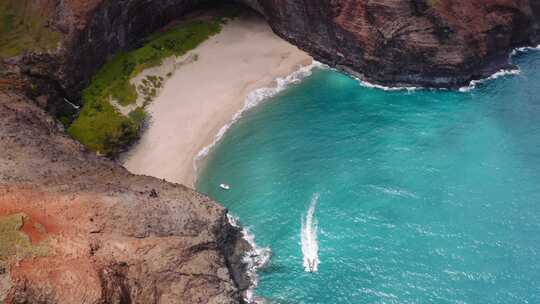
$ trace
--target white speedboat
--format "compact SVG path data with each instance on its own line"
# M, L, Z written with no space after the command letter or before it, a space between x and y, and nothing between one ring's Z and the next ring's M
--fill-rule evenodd
M220 188L224 189L225 190L230 190L230 186L226 184L222 184L224 183L220 184Z

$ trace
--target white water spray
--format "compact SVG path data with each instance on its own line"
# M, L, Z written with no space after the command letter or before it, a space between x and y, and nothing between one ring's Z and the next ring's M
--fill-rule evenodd
M242 228L242 232L243 238L251 245L251 251L246 252L242 260L246 267L247 274L250 279L250 286L244 293L244 302L250 304L264 303L259 300L255 295L255 290L259 282L257 271L267 266L271 258L272 254L271 249L267 247L263 248L257 246L255 242L255 236L246 228ZM229 214L226 214L230 224L235 227L240 227L237 219Z
M303 264L305 272L317 272L319 263L318 252L318 244L317 237L318 223L316 219L314 219L314 215L316 207L319 197L319 193L315 193L312 198L310 206L306 214L305 218L302 218L301 223L301 245L303 256Z

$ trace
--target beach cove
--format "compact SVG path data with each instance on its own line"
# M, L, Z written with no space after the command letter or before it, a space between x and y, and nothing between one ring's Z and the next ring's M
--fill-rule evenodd
M308 69L313 61L309 55L275 35L262 18L253 14L247 14L231 20L224 24L221 31L184 56L195 56L196 59L180 66L166 82L160 93L147 108L150 118L149 124L138 143L123 156L123 164L132 173L152 176L187 185L193 186L196 179L196 158L202 158L209 149L223 134L232 121L238 118L241 112L269 94L284 85L280 81L299 70Z

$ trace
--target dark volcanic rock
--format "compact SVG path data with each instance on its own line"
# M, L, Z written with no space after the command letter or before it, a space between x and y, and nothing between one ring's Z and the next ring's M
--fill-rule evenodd
M241 291L247 289L245 267L241 261L243 250L249 250L249 245L242 239L240 230L229 223L226 209L202 195L184 186L165 182L154 178L133 175L114 162L87 152L80 144L65 136L61 127L46 113L23 97L0 93L0 269L0 302L12 303L238 303L242 301ZM19 214L25 214L22 226L6 230L5 220ZM10 235L19 236L20 240L16 243Z
M371 81L387 85L420 85L438 87L454 87L466 84L471 80L488 76L498 70L509 66L507 58L510 50L515 46L535 45L539 43L540 3L535 0L490 0L486 1L452 0L305 0L296 1L275 0L259 0L270 23L278 34L312 54L321 61L362 75Z

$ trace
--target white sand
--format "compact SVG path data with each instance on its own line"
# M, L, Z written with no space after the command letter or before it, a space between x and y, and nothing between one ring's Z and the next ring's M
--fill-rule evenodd
M196 176L194 160L200 150L212 143L220 128L230 122L235 113L242 109L247 95L258 88L275 86L275 78L287 76L302 67L312 63L312 57L275 35L264 21L255 16L239 18L226 24L220 33L206 41L192 52L198 54L198 60L180 67L166 83L160 94L147 109L151 116L151 122L138 144L129 151L124 159L124 166L133 173L147 175L194 187Z

